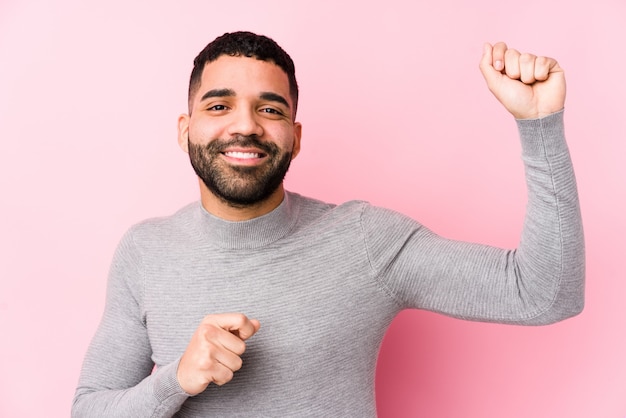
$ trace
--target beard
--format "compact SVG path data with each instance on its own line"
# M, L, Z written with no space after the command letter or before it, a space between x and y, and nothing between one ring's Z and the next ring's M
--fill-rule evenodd
M211 192L221 200L232 207L243 208L265 201L275 192L282 183L290 165L292 152L281 153L280 149L274 144L261 142L254 134L253 136L237 136L229 140L215 140L205 145L196 144L189 140L189 156L192 167L197 175ZM222 160L220 156L225 149L233 146L257 148L267 155L267 160L262 165L254 166L241 166L231 165Z

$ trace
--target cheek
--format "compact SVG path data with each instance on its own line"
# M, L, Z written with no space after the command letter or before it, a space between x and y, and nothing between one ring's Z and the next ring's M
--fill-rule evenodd
M283 150L291 152L294 148L295 138L294 130L291 128L278 128L274 129L265 129L265 135L267 138L271 138L276 145Z
M209 122L201 119L191 119L189 126L189 136L192 141L196 143L206 143L210 142L215 139L222 138L223 130L218 124Z

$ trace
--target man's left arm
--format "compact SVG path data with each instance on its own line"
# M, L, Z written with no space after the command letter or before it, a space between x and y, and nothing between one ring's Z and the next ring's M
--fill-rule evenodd
M512 250L451 240L441 237L410 219L394 215L387 211L369 207L363 215L364 228L374 271L388 292L396 298L401 308L421 308L468 320L534 325L548 324L573 316L582 310L584 299L584 239L575 178L564 135L563 114L565 95L565 77L556 60L517 52L500 43L493 46L485 45L480 67L489 88L497 98L516 119L520 136L528 190L528 204L519 246ZM385 239L367 238L380 234L383 228Z

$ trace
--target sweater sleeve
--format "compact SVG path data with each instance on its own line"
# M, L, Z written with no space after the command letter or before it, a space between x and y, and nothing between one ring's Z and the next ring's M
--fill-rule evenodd
M420 308L468 320L526 325L541 325L553 323L580 313L583 307L585 262L583 231L574 172L564 136L563 115L562 111L543 118L517 121L522 144L522 155L525 166L528 195L526 215L518 248L511 250L445 239L407 217L369 206L363 212L363 227L372 269L381 284L396 300L401 308ZM381 225L385 225L384 235L380 235Z
M133 244L131 231L125 235L117 249L110 270L105 309L101 322L88 350L83 365L72 408L72 417L171 417L178 411L188 396L180 387L176 378L178 361L153 371L154 365L151 359L152 352L142 311L143 283L140 255Z

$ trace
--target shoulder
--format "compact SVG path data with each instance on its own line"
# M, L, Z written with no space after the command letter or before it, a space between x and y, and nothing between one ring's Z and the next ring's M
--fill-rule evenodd
M298 213L300 225L323 224L331 228L343 225L347 227L360 225L365 232L379 231L389 227L394 227L403 229L420 226L415 220L397 211L383 207L373 205L369 202L362 200L352 200L339 204L328 203L293 193L289 193L290 202Z
M197 201L192 203L188 204L169 216L155 217L146 219L131 226L125 235L125 239L130 239L136 242L165 241L170 240L178 236L186 236L196 230L197 220L200 214L201 208L200 202Z
M300 224L307 224L318 221L324 221L328 222L331 219L350 217L361 217L362 210L370 204L364 201L354 200L339 204L325 202L321 200L305 196L291 192L287 192L287 198L292 212L296 214Z

